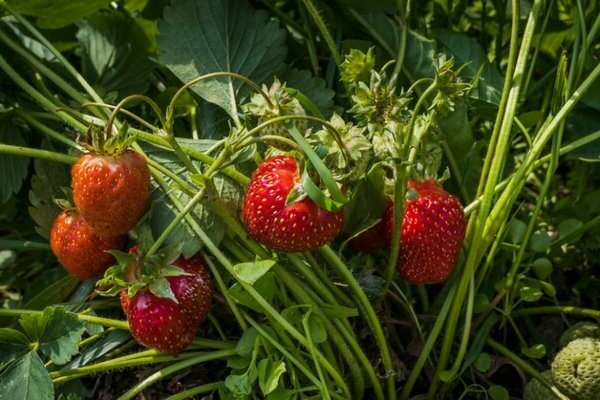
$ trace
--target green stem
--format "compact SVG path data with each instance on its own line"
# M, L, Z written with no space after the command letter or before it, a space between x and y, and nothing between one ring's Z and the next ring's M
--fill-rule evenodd
M0 248L7 250L19 250L23 249L40 250L50 250L49 244L45 243L36 242L25 240L16 240L0 239Z
M0 57L0 68L18 85L37 102L43 107L50 111L61 115L61 118L70 125L77 129L84 131L86 130L86 126L72 117L66 112L59 109L53 102L49 100L40 93L16 72L1 54ZM3 3L5 7L7 3Z
M57 141L79 150L83 148L74 141L55 131L31 116L31 113L24 111L20 109L16 109L16 114L30 125L38 130L42 133L47 135Z
M339 68L342 63L342 59L335 44L334 40L326 25L324 21L312 0L303 0L304 5L315 22L335 61Z
M373 308L366 295L352 274L332 249L328 246L322 246L319 250L322 255L337 272L347 283L353 295L355 303L368 323L377 341L383 362L388 392L388 398L395 398L395 374L389 349L384 333L376 313Z
M257 93L261 94L270 108L275 108L268 95L255 83L249 79L243 76L232 72L222 71L220 72L215 72L203 75L192 80L183 85L175 94L167 108L166 115L166 122L164 125L165 129L170 136L172 134L174 118L174 112L178 98L189 88L195 84L203 80L219 77L230 77L242 80L243 81L254 89ZM235 124L239 124L238 120Z
M60 153L45 150L2 144L0 142L0 153L25 157L36 158L57 162L68 164L73 164L77 161L77 157L67 155Z
M600 131L596 131L580 139L574 141L562 147L559 152L559 155L564 155L594 141L600 139ZM535 161L527 173L529 174L549 161L555 156L553 152L542 157ZM473 201L465 207L465 214L469 215L479 208L481 204L482 196ZM494 189L494 193L497 194L503 190L508 184L514 175L513 174L498 184Z
M135 101L142 101L148 104L153 110L159 119L162 125L165 126L165 118L159 106L151 99L146 96L138 94L134 94L126 97L119 102L115 107L112 112L106 124L106 132L107 136L113 135L113 126L116 117L120 110L128 103Z
M456 291L456 285L452 285L450 290L437 317L436 321L413 368L401 392L399 399L401 400L405 400L409 399L410 394L422 370L426 363L438 337L440 334L449 311Z
M503 117L497 144L494 149L493 153L489 153L488 157L494 154L485 186L482 204L476 219L475 229L464 269L459 282L458 290L448 317L445 334L440 355L433 382L429 391L430 396L434 396L440 381L440 374L445 370L450 355L459 318L463 309L465 296L472 276L478 264L482 251L483 239L485 235L484 225L488 222L487 216L492 203L494 190L507 154L508 145L520 92L520 88L539 11L541 4L541 0L536 0L533 4L522 40L521 46L515 68L512 84L506 105L506 111ZM513 14L519 14L519 0L513 0ZM462 363L462 357L456 357L455 365Z
M219 382L215 382L198 386L178 393L174 395L168 397L164 400L182 400L187 399L199 394L206 393L212 391L218 390L223 384L222 380Z
M507 358L523 370L543 384L546 387L551 390L555 397L561 400L567 400L560 392L553 383L547 380L536 370L528 363L524 360L503 346L499 343L490 338L486 339L486 344L499 353Z
M230 357L237 354L235 349L226 350L216 351L211 353L201 354L195 357L172 364L152 374L137 384L117 399L120 400L127 400L131 399L140 392L154 383L175 373L181 370L203 362Z
M600 310L588 309L579 307L569 306L542 306L538 307L535 307L519 309L512 312L511 315L514 317L520 317L532 315L545 314L567 314L580 316L592 318L596 319L600 319Z
M35 70L40 72L62 89L74 100L80 103L87 101L86 97L73 87L57 74L40 61L24 48L8 37L8 35L0 29L0 40L7 45L24 58L32 65Z
M35 38L41 42L57 59L78 82L95 101L102 102L100 97L83 77L66 59L46 38L43 34L42 34L25 18L19 14L6 2L2 2L1 5L7 9L23 26L33 34Z
M172 149L171 145L165 138L132 128L130 129L138 135L138 139L166 148ZM192 158L206 164L212 165L214 163L215 159L205 154L201 151L189 146L181 145L180 147L183 152ZM248 184L249 178L233 168L229 167L222 170L221 172L225 175L244 186Z
M204 196L206 190L203 186L196 194L176 216L162 232L147 252L145 256L149 257L155 253L160 247L166 241L173 230L178 227L180 223L196 206Z

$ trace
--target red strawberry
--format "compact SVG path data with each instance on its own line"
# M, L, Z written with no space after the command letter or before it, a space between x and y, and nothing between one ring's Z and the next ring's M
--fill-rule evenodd
M277 156L268 159L257 168L250 180L242 208L242 217L246 228L250 235L259 242L272 249L284 252L302 252L312 250L328 243L338 234L343 222L343 211L331 212L321 208L307 197L286 206L286 199L289 193L299 184L300 178L296 160L288 156Z
M93 232L77 210L62 211L56 218L50 231L50 244L53 252L70 275L79 280L91 279L100 275L115 262L114 257L105 251L123 248L127 239L125 235L106 238L100 238Z
M187 259L180 257L172 263L191 275L170 276L166 278L177 302L169 298L162 298L155 295L145 288L137 292L132 298L128 298L126 290L121 291L120 299L122 307L128 319L133 336L139 342L144 345L161 351L176 352L185 349L191 342L195 336L200 324L206 317L210 311L212 298L212 288L207 266L201 256L197 255ZM137 248L133 247L129 252L133 254Z
M385 218L382 218L381 220L349 241L349 245L355 250L362 253L371 253L386 245L389 241L386 233ZM394 205L390 199L385 206L385 212Z
M461 250L465 233L465 219L463 209L458 198L448 193L434 179L424 181L409 181L408 186L418 192L418 198L414 200L407 200L405 215L403 220L401 244L397 267L402 276L409 282L415 284L443 282L451 273ZM391 240L393 228L393 207L389 207L384 218L389 241Z
M132 334L137 341L147 347L166 352L177 352L185 349L193 340L196 335L197 325L192 322L187 314L179 305L169 298L159 298L147 290L141 289L130 301L127 308L127 317Z
M136 223L147 207L150 188L150 174L145 158L139 153L132 151L126 151L113 155L102 155L95 153L91 153L81 156L72 169L72 184L74 201L86 221L97 235L103 237L109 237L127 233Z

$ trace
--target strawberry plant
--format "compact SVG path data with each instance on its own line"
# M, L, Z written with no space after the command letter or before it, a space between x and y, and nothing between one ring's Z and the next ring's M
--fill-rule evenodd
M51 6L30 0L5 0L0 7L0 398L25 399L338 399L589 398L600 379L593 361L598 358L600 219L598 165L600 154L600 9L592 0L361 1L185 0L157 1L54 1Z

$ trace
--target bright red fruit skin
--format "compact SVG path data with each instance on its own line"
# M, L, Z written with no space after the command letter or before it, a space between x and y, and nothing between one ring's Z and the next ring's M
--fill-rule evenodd
M397 268L404 279L413 284L438 283L447 279L453 270L464 240L465 230L465 218L462 206L458 198L444 191L442 187L433 180L424 181L409 181L408 186L418 192L418 198L414 200L407 200L405 214L402 226L402 235ZM393 207L389 207L384 217L388 239L391 243L393 228Z
M321 208L308 197L286 206L286 199L291 190L298 185L300 179L296 160L292 157L286 156L277 156L268 159L255 170L248 185L242 208L242 219L249 234L257 241L269 248L278 251L291 253L313 250L330 242L338 234L343 222L343 211L331 212Z
M193 275L182 275L166 278L169 282L171 289L181 306L188 315L191 321L198 325L205 320L211 309L212 299L212 287L208 269L203 259L199 254L187 259L180 257L172 264L181 268L186 272Z
M186 348L195 337L199 326L210 312L212 300L212 287L208 268L200 255L196 255L187 259L180 257L172 263L191 275L180 275L166 278L178 303L168 298L159 298L146 289L142 289L131 298L127 297L127 290L121 291L120 299L123 310L127 316L133 336L140 343L147 347L166 352L177 352ZM130 249L130 253L135 253L136 247Z
M192 342L196 335L197 327L181 307L171 299L158 297L146 290L141 290L127 303L127 316L132 335L138 342L147 347L165 352L178 352L183 350Z
M115 237L103 238L97 236L92 230L77 210L67 210L60 213L56 218L50 231L50 244L53 252L60 262L70 275L79 280L91 279L101 275L107 268L115 263L113 256L106 252L107 250L120 249L125 245L127 238L124 234Z
M74 201L82 216L98 236L109 237L127 233L136 223L147 207L150 189L150 174L145 158L139 153L129 150L113 156L107 156L90 153L81 156L71 170Z

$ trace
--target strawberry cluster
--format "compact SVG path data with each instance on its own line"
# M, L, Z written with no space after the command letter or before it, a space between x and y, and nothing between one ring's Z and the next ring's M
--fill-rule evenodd
M60 262L70 275L79 280L95 278L102 274L110 265L114 264L114 258L106 251L123 248L127 239L126 233L133 228L147 208L150 189L150 174L145 158L137 152L126 150L113 154L90 153L82 155L72 168L72 181L73 197L76 208L62 211L56 218L50 231L50 242L52 250Z

